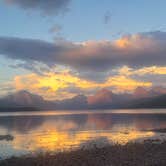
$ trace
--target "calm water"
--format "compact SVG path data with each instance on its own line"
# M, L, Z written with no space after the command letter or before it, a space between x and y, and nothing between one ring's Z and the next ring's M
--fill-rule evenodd
M166 109L157 109L151 110L145 109L147 110L109 110L93 111L95 110L87 111L56 111L34 112L10 113L0 113L0 158L9 157L15 155L15 156L29 153L33 153L37 151L54 151L69 150L73 148L90 146L92 145L91 141L96 143L100 146L105 144L118 142L119 143L124 144L130 141L138 141L149 138L157 138L164 139L166 138L166 134L162 133L156 133L149 130L154 129L166 128ZM9 135L13 137L13 139L5 140L2 136Z

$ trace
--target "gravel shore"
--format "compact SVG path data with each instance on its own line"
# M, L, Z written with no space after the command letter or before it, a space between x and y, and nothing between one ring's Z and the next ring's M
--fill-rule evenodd
M0 166L166 166L166 141L164 142L159 143L158 141L147 140L142 143L129 143L125 145L111 145L106 147L100 148L95 147L91 149L81 149L69 152L63 152L56 154L47 153L43 154L39 154L35 156L24 156L16 158L16 157L11 158L0 162Z

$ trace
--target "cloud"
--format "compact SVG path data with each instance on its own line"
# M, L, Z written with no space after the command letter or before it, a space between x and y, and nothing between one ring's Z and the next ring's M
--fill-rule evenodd
M24 62L23 63L19 62L21 63L12 64L8 66L14 69L21 68L22 68L32 72L33 73L35 73L39 75L44 75L44 74L49 72L51 71L50 68L49 69L46 65L35 62L28 63Z
M127 66L123 66L123 67L118 69L117 72L121 75L129 75L127 76L132 75L137 75L141 76L149 74L152 75L166 75L166 66L155 66L145 67L137 69L130 68Z
M111 14L108 10L104 15L104 24L108 24L111 20L112 15Z
M81 78L77 77L77 76L72 74L70 71L65 70L60 72L47 73L42 75L38 75L34 73L25 75L21 75L15 76L13 83L13 88L14 86L16 90L27 90L31 92L36 93L44 97L44 98L53 100L58 99L70 98L80 94L88 95L93 93L100 89L107 88L112 89L114 93L115 92L117 93L121 93L126 91L131 92L136 88L140 86L147 87L151 87L152 83L147 81L147 82L140 81L132 79L128 77L116 75L116 76L109 77L104 81L99 83Z
M16 90L14 84L13 86L13 82L3 82L5 83L0 83L0 94L1 92L0 98L10 92L14 92Z
M132 79L143 80L144 82L149 81L147 82L152 82L153 86L162 86L166 87L166 76L165 78L166 74L166 66L154 66L138 68L133 68L126 66L122 66L124 67L117 68L113 70L113 72L119 75L132 78Z
M57 24L56 24L50 28L49 32L52 33L60 33L62 29L62 26L61 26Z
M11 5L16 5L26 10L34 10L39 11L43 14L48 15L52 14L57 15L61 13L63 13L67 11L68 10L68 6L71 0L3 0L7 3Z
M123 66L125 65L131 68L138 68L154 66L164 66L166 59L166 32L155 31L155 32L140 33L132 35L127 35L117 40L113 41L89 41L78 43L69 41L61 40L55 40L55 42L48 42L40 40L28 39L15 38L9 37L0 37L0 54L12 59L19 60L30 63L35 62L39 62L51 67L58 65L66 66L76 70L81 74L85 76L87 74L89 78L94 75L95 71L97 74L98 72L103 73L105 79L106 73L107 72L117 67Z

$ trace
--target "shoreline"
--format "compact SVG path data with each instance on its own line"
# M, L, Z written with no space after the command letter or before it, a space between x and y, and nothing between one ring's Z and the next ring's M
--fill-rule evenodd
M166 141L160 142L159 142L155 140L145 140L144 142L140 143L133 142L123 145L117 144L105 146L106 147L99 148L95 146L93 148L89 149L83 149L74 150L69 152L49 153L45 153L37 154L34 156L28 156L14 157L0 161L0 166L56 166L165 166L166 164Z

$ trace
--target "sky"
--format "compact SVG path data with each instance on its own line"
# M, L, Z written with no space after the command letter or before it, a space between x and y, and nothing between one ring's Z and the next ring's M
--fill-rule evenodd
M79 94L90 95L101 89L109 89L116 93L132 92L138 87L150 88L157 87L166 87L166 64L166 25L165 21L166 9L165 11L166 1L162 0L134 0L128 0L124 1L120 0L89 0L46 0L1 0L0 5L0 96L20 90L26 90L40 95L50 100L70 98Z

